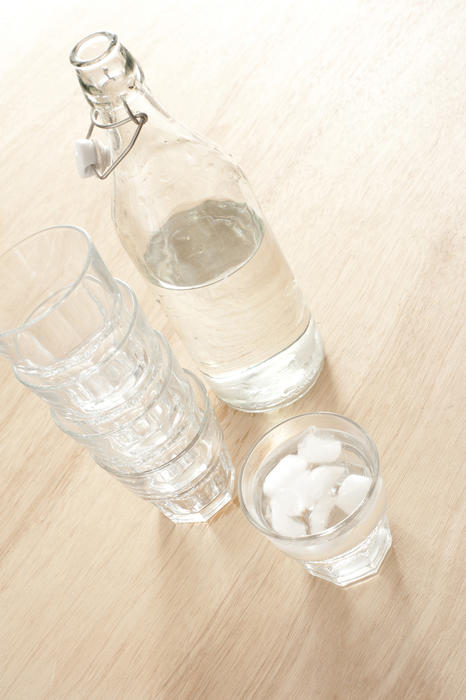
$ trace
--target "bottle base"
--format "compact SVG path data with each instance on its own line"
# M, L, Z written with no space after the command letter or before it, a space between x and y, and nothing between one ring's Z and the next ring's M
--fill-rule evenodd
M315 321L311 320L304 333L292 344L272 357L256 365L221 375L213 376L201 373L219 399L233 408L245 412L256 413L270 411L287 406L304 396L316 382L323 367L324 353L321 337Z

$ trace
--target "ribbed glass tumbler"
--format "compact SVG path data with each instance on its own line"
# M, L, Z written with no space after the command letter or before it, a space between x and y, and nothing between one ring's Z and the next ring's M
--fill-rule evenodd
M140 496L154 503L167 517L176 522L204 522L232 498L234 471L214 412L204 388L194 376L181 369L164 337L149 326L133 292L126 284L112 278L85 230L71 226L55 226L29 236L0 257L0 284L2 295L0 310L0 352L10 361L17 379L47 402L57 425L88 449L97 463Z

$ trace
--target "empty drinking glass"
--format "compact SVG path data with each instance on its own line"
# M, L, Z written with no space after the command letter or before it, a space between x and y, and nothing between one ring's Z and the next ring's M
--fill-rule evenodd
M231 499L234 475L229 456L224 445L221 430L204 386L194 375L186 371L192 388L196 410L196 419L181 427L171 439L161 442L157 421L152 420L151 407L128 425L102 435L77 433L73 431L77 424L60 422L52 410L52 414L58 426L69 435L86 446L97 463L139 496L153 503L174 522L187 522L206 521Z
M231 498L233 471L218 425L207 395L203 396L196 380L181 369L164 337L149 326L133 292L126 284L112 278L87 233L78 227L58 226L42 230L19 243L0 257L0 280L3 302L0 308L0 351L11 363L18 379L48 403L57 425L89 449L97 462L113 474L155 471L177 458L177 469L171 468L171 491L179 502L180 494L192 490L191 499L184 499L183 505L170 509L170 497L165 491L161 501L155 491L133 488L159 506L164 513L176 521L197 521L207 519Z

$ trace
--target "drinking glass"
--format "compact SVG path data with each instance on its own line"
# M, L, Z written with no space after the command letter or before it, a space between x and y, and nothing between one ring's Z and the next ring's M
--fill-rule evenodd
M3 302L0 308L0 352L9 360L17 379L48 403L54 419L59 427L88 448L98 464L114 474L118 473L123 484L128 474L138 474L136 492L154 502L169 517L177 522L206 520L232 497L233 469L214 413L206 393L200 388L196 379L182 370L163 336L150 327L133 291L123 282L114 279L105 266L87 233L76 226L54 226L27 237L0 257L0 284ZM171 485L162 495L152 488L161 479ZM151 476L148 482L139 473L149 471ZM171 494L177 503L170 507Z
M191 385L197 412L196 419L181 427L172 438L161 442L157 419L153 419L150 408L124 427L101 435L93 433L85 435L74 431L75 424L60 422L52 410L52 416L59 427L66 433L86 446L96 462L129 489L155 505L174 522L205 522L231 499L234 481L234 472L229 455L224 444L221 430L204 386L192 373L185 371Z
M70 226L53 226L31 235L0 256L0 278L2 293L2 302L0 308L0 351L12 364L17 377L35 391L35 385L56 385L65 379L68 373L76 374L85 363L94 364L107 350L107 338L112 332L115 319L120 316L121 298L117 284L105 266L87 233L81 228Z
M361 426L349 419L335 413L318 412L305 414L287 419L264 434L251 449L241 469L238 487L240 505L249 521L278 548L300 562L309 573L341 586L346 586L376 573L391 545L391 536L386 514L386 497L379 466L379 458L374 442Z

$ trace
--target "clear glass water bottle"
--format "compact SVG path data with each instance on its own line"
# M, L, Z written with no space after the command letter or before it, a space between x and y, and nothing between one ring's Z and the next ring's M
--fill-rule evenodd
M114 34L100 31L83 39L73 49L70 57L85 96L91 106L91 124L86 138L76 142L77 166L83 176L95 174L102 179L113 173L113 218L121 242L140 272L155 286L160 301L204 377L221 400L243 411L263 411L289 404L307 392L319 376L323 361L323 350L319 332L294 277L265 220L249 184L240 167L210 141L194 133L175 120L156 102L145 85L142 69Z

